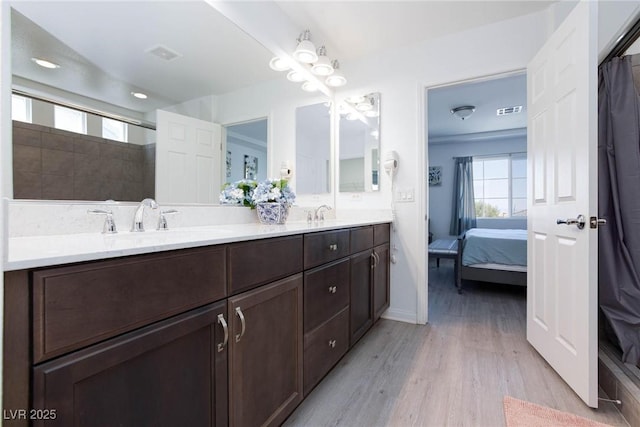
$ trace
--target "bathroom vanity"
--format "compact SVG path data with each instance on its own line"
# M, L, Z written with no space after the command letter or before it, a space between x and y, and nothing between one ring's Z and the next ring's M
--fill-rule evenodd
M236 426L279 425L366 332L389 305L389 223L345 223L341 225L318 227L275 227L239 237L231 233L178 250L175 243L153 247L153 253L126 253L103 260L97 252L79 262L46 261L22 263L27 267L5 272L4 410L27 409L27 419L4 420L7 426L45 425L56 426L84 425L99 426Z

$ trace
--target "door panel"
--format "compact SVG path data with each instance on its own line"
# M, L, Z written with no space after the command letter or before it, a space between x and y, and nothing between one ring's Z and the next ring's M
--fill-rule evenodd
M557 224L555 220L576 218L580 213L587 218L597 211L597 173L589 173L596 170L597 66L595 31L597 5L593 2L580 2L547 42L528 66L528 110L529 117L528 172L531 177L528 195L528 261L527 338L537 350L589 406L597 407L597 232L586 227L580 230L576 225Z
M221 127L217 124L160 110L157 110L157 137L156 198L160 201L166 203L216 203L221 181L220 169L221 165Z

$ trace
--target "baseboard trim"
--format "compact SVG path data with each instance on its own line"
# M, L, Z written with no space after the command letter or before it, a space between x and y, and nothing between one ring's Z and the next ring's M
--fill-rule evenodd
M413 324L417 324L417 313L404 310L389 308L380 316L385 319L403 322Z

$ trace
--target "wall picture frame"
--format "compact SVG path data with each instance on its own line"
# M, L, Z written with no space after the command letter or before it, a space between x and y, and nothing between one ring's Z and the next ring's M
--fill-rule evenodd
M440 166L429 166L428 171L428 182L430 186L434 186L441 185L442 183L442 167Z
M255 180L257 175L258 169L258 158L254 156L248 155L244 155L244 179Z

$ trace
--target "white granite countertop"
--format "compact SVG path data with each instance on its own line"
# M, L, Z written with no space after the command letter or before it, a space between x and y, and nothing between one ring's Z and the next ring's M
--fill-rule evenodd
M383 220L346 220L330 219L318 224L310 224L306 222L289 222L283 225L265 225L256 223L176 228L165 231L148 230L142 233L122 232L112 235L105 235L98 232L92 233L41 236L13 237L8 239L8 256L3 270L9 271L125 256L251 240L367 225L390 222Z

